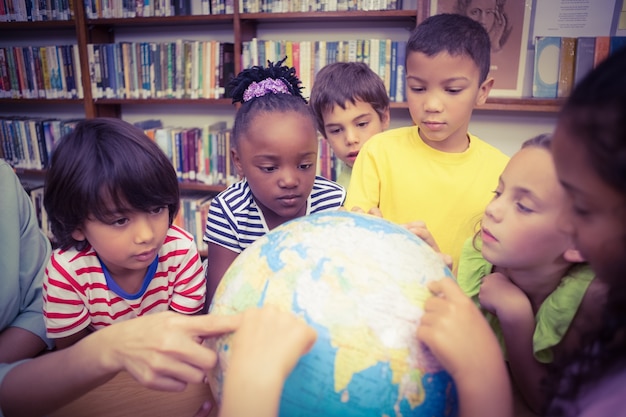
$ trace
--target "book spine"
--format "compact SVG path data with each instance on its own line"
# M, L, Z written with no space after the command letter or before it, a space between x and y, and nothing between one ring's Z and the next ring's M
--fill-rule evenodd
M535 53L534 70L532 92L533 97L540 98L556 98L557 92L559 73L560 52L561 42L559 37L545 36L547 37L537 37L535 44Z
M559 76L557 88L557 97L561 98L569 96L573 87L575 62L576 44L576 38L570 37L561 37L561 45L559 65Z

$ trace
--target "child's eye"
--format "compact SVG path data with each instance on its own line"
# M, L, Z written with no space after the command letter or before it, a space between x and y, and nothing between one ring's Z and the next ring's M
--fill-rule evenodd
M410 90L417 93L425 91L425 88L421 87L410 87Z
M463 89L459 88L447 88L446 91L452 94L456 94L460 93Z
M341 129L339 128L335 128L327 130L327 133L331 135L335 135L340 133L341 131Z
M535 211L532 209L519 202L518 201L517 206L518 210L524 213L531 213Z
M495 199L501 196L502 192L499 190L495 190L491 192L494 194L493 200L494 199Z
M120 218L113 220L110 224L113 226L123 226L129 222L129 219L127 218Z
M274 166L265 166L267 167L262 166L258 168L260 169L260 170L267 173L270 173L276 170L276 167Z
M300 170L306 170L312 167L313 165L312 163L309 163L305 164L300 164L299 167Z
M361 122L359 122L357 123L357 127L363 128L368 126L369 122L365 121Z
M589 215L589 211L578 206L574 205L572 206L572 210L575 216L580 217L585 217Z
M150 213L153 214L157 215L162 213L167 207L165 206L160 206L162 207L157 207L150 210Z

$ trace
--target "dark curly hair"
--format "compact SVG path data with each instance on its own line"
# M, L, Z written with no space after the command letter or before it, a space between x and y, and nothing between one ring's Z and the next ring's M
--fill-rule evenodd
M243 70L233 79L229 82L228 89L231 93L233 103L241 103L233 124L232 135L233 146L237 146L239 138L248 131L254 118L260 113L273 112L295 112L305 115L314 121L313 115L302 93L301 81L297 78L295 68L283 65L287 57L275 63L268 61L268 67L256 66ZM274 93L270 91L263 95L244 100L244 94L252 83L258 83L268 79L282 81L289 93Z

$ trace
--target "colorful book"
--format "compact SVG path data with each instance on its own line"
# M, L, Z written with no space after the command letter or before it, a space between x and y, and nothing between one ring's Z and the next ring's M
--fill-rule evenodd
M561 40L559 67L559 76L557 90L557 97L561 98L569 96L573 87L575 66L576 38L570 37L562 37Z
M604 61L609 55L610 47L610 36L599 36L595 38L594 66L594 68L598 66L600 62Z
M578 83L593 69L594 63L595 41L595 37L579 37L577 40L577 44L575 58L574 81L574 86Z
M537 37L535 41L535 54L532 93L535 98L556 98L558 85L561 41L560 37L544 36L546 37Z

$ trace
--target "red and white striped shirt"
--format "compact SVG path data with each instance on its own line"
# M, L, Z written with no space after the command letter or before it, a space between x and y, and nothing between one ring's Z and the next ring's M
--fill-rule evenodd
M194 239L190 234L176 226L170 226L165 241L158 254L158 262L155 273L147 275L140 293L123 296L114 291L108 284L99 259L93 248L89 247L82 251L72 249L64 251L58 249L53 252L46 269L43 288L44 302L44 315L48 337L59 338L70 336L89 326L96 330L107 326L117 321L122 321L143 315L171 309L184 314L194 314L202 309L206 295L206 278Z

